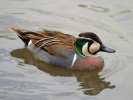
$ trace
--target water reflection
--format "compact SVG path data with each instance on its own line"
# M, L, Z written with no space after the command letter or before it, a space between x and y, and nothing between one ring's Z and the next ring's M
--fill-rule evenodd
M131 10L127 9L128 10L123 10L111 15L109 16L113 18L114 18L114 17L127 14L133 12Z
M85 8L89 6L82 4L80 4L77 6Z
M13 35L0 35L0 38L5 38L11 40L15 40L15 38L11 37Z
M115 85L111 85L110 82L107 82L103 79L105 78L100 78L99 73L99 72L103 70L102 69L91 71L76 71L70 70L63 68L53 66L43 62L39 61L33 57L33 54L28 51L27 48L23 48L21 49L17 49L10 52L11 56L14 57L19 58L24 60L23 62L19 62L19 65L28 64L36 66L38 69L50 74L52 76L60 76L69 77L73 77L75 76L77 80L78 83L79 81L79 88L76 90L82 90L84 94L89 95L96 95L98 94L103 90L107 88L111 89L115 88Z
M108 8L97 6L93 5L92 4L90 8L87 9L94 11L95 12L108 12L110 10Z
M79 4L78 6L80 7L87 8L90 10L94 11L95 12L106 12L110 11L110 9L103 7L94 5L90 5L90 7L86 6L88 5Z

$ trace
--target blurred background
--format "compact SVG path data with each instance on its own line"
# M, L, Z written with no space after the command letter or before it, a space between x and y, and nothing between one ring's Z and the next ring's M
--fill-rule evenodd
M89 100L87 99L96 100L133 100L133 91L132 93L133 85L133 39L132 41L133 35L132 29L133 25L133 0L114 0L116 1L108 0L56 0L0 0L0 100L69 100ZM116 53L112 54L104 53L100 53L97 55L103 57L105 64L104 68L100 70L90 71L74 71L70 70L49 65L43 62L37 61L31 53L27 49L19 38L14 34L10 32L8 28L10 25L17 28L30 30L37 31L45 29L59 31L78 37L78 34L82 32L93 32L97 34L101 39L105 45L112 48L116 50Z

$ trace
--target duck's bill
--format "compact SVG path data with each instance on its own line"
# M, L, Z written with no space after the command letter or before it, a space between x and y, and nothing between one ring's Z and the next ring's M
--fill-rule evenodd
M102 44L100 50L101 51L111 53L115 53L115 50L107 47Z

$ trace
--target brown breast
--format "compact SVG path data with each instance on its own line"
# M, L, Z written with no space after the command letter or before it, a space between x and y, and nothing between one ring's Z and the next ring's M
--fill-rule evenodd
M96 69L101 68L104 66L104 60L100 57L86 57L82 59L78 59L76 60L71 68L71 69L80 70L92 70Z

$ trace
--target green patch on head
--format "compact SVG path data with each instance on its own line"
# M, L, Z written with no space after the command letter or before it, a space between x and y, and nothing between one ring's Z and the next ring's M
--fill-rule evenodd
M75 43L75 48L77 52L81 55L86 56L82 53L82 49L84 45L88 42L90 41L84 38L78 38L76 42Z
M78 38L75 43L74 46L75 44L75 48L78 53L83 56L92 56L96 54L99 50L100 48L100 44L97 42L89 38Z

